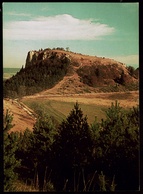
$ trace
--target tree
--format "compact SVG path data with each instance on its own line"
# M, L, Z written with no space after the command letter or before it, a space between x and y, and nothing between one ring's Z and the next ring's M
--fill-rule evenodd
M56 52L51 52L51 56L45 60L36 59L38 60L36 60L34 65L31 65L25 68L23 68L15 75L9 79L5 80L3 83L4 93L4 97L12 97L17 98L15 97L26 95L30 95L36 92L39 92L45 89L47 89L53 87L58 82L63 79L67 72L69 64L70 64L70 60L66 57L61 56L60 59L56 54ZM41 57L39 52L39 57Z
M19 134L18 149L17 149L15 154L16 158L21 160L21 164L17 169L18 174L19 172L19 176L22 180L26 181L29 180L33 180L34 174L34 169L35 171L34 164L33 147L34 138L33 137L33 132L26 128L24 132L20 132Z
M136 69L132 66L128 66L127 68L129 72L130 75L133 76L134 76L135 70Z
M34 156L33 160L34 160L35 169L37 170L39 181L39 190L43 190L44 184L44 182L48 173L50 173L51 169L49 168L51 155L51 145L52 145L54 140L54 136L56 132L55 130L55 126L52 119L48 116L44 115L46 116L40 117L38 118L33 128L33 135L34 140L33 145L33 152Z
M18 134L13 132L9 133L9 130L13 127L12 123L13 117L9 112L7 109L6 113L3 118L3 132L4 140L3 151L4 157L3 155L4 165L4 191L13 191L13 184L14 182L17 178L18 177L15 171L16 167L18 167L20 165L20 161L16 159L15 154L15 153L17 149Z
M66 47L66 51L69 51L69 47Z
M117 183L117 189L132 190L137 190L139 185L139 116L139 112L138 108L134 108L134 109L129 111L125 111L122 107L120 107L118 102L116 101L114 106L113 102L111 106L106 112L106 119L102 120L101 124L99 128L100 130L97 139L95 143L95 162L98 167L98 171L103 171L109 177L113 177L115 174L115 179Z
M63 121L59 127L59 131L57 137L56 135L55 141L53 145L53 152L54 156L53 163L53 168L55 173L54 176L54 180L55 186L57 190L63 190L65 184L66 182L65 190L69 191L74 190L74 189L77 185L75 184L79 184L79 189L83 188L84 186L83 179L78 183L77 177L78 177L80 173L85 173L87 166L89 165L92 151L92 143L90 130L89 126L87 122L87 117L84 117L82 111L79 107L78 103L76 103L73 109L70 113L66 120Z

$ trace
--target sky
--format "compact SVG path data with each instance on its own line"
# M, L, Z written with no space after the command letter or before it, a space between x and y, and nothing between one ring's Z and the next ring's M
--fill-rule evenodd
M60 47L64 48L69 47L69 50L75 52L94 56L111 58L124 63L128 66L132 66L136 68L139 66L139 3L124 3L120 2L116 3L97 3L95 2L91 3L78 2L80 3L72 2L55 2L39 3L5 2L2 4L3 22L3 67L16 67L20 68L25 65L25 63L28 51L35 50Z

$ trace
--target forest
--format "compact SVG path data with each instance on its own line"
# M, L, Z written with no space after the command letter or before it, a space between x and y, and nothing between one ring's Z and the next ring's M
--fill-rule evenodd
M139 190L139 170L140 166L139 157L140 146L139 139L139 107L137 106L125 111L116 100L106 111L106 118L98 122L96 118L94 122L89 125L87 121L87 117L80 108L80 104L76 102L69 114L61 123L58 123L55 118L50 116L46 113L39 115L32 131L26 128L24 132L10 132L10 130L13 126L12 122L13 116L8 110L3 116L3 121L4 147L3 145L4 154L3 158L4 162L4 191L18 191L18 181L23 182L38 191L44 191L48 192L53 191L70 191L74 192L81 191L120 191Z
M38 61L35 65L23 68L24 67L21 68L19 72L18 72L9 79L3 81L3 96L6 97L15 98L36 93L37 93L46 89L52 88L57 83L66 75L68 68L70 62L68 58L63 55L59 59L55 52L50 58L49 58L44 61L42 59Z

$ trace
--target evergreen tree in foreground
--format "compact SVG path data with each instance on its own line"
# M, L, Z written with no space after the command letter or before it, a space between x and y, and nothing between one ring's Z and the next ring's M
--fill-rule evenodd
M32 153L34 157L33 158L34 165L37 172L39 183L38 181L39 186L39 190L41 190L41 191L47 187L46 185L47 177L51 171L51 170L49 167L50 163L51 151L51 146L54 140L54 134L56 133L55 129L55 125L53 122L52 118L48 117L50 116L44 115L46 116L39 117L36 122L33 129L33 148Z
M76 103L73 109L70 113L66 120L64 120L61 124L59 128L59 132L57 136L53 145L53 168L55 173L54 176L54 180L55 186L57 190L76 191L78 186L78 190L83 190L84 186L84 185L83 181L85 173L87 167L90 162L90 159L92 151L92 143L90 130L89 126L87 122L87 117L84 117L82 111L79 107L78 103ZM79 181L78 178L81 173L82 175Z
M4 114L3 123L3 137L4 142L3 149L4 171L4 191L12 191L13 189L13 184L14 182L17 178L17 174L15 172L16 167L18 167L20 163L15 157L15 153L17 149L17 145L18 137L17 133L12 133L14 132L9 133L9 130L13 127L12 123L13 117L9 112L8 109L5 116Z
M38 180L39 190L46 191L96 191L135 190L139 190L139 106L128 111L119 106L119 103L115 102L111 106L106 112L106 118L100 122L95 121L90 127L87 122L87 118L79 107L78 103L76 103L67 118L58 126L55 125L55 121L50 117L43 115L37 119L32 132L27 129L23 134L11 132L8 131L13 127L12 122L13 118L11 114L7 111L3 118L4 152L4 191L14 191L13 183L16 179L16 169L19 169L19 173L26 181L30 179L34 182L38 176ZM20 167L18 167L19 161L22 159Z
M139 186L139 108L134 108L126 112L116 101L114 105L113 102L111 106L106 112L106 119L102 121L98 129L98 133L96 129L96 134L95 151L95 165L98 166L98 172L103 171L103 173L109 177L115 177L115 182L117 183L116 190L138 190Z

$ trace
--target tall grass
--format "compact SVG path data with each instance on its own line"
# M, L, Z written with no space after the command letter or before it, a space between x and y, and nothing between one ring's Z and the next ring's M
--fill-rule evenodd
M110 181L108 180L102 171L101 172L100 174L96 173L98 172L96 171L90 175L91 176L87 178L87 176L85 179L85 173L83 168L81 171L82 172L76 173L74 170L74 175L73 177L74 181L73 190L70 191L77 192L86 192L104 191L115 191L116 187L115 180L115 176L112 177L114 178ZM39 187L39 179L38 174L36 169L35 171L35 175L33 179L34 180L26 180L25 182L21 180L19 180L13 183L13 192L42 192L55 192L56 190L54 187L53 182L52 184L51 179L52 169L51 171L48 175L47 172L47 168L46 168L44 176L44 182L43 187L41 190ZM63 187L62 191L68 191L67 186L70 180L66 179L64 184ZM80 184L83 183L83 187L81 189ZM97 185L98 187L100 189L97 189Z
M116 186L115 181L115 175L112 180L113 181L109 181L106 177L102 171L101 171L100 175L99 173L98 175L96 170L92 175L91 178L90 178L87 180L85 179L84 170L83 168L81 173L80 171L78 175L78 180L76 183L76 177L74 172L74 184L73 191L76 192L89 192L93 191L91 192L100 191L115 191ZM66 179L63 187L63 191L67 191L67 187L66 189L69 180L67 179ZM79 189L79 183L81 179L83 183L83 188L81 189ZM96 188L98 184L99 190L96 189Z
M39 190L40 189L36 189L31 182L30 186L27 182L28 181L24 182L20 180L19 180L13 183L13 191L16 192L38 192Z

